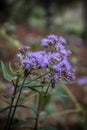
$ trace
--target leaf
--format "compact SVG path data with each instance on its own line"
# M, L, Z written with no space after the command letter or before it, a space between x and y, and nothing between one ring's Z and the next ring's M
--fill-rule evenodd
M27 87L33 91L40 93L42 92L37 89L32 87Z
M11 96L6 94L1 95L5 98L12 98L16 95Z
M11 63L10 61L9 63L9 68L11 72L11 73L15 75L16 73L16 71L12 68Z
M43 85L42 84L30 83L26 85L23 86L28 87L43 87Z
M3 73L3 77L8 81L11 82L13 79L8 73L5 66L3 62L1 60L1 65Z
M51 95L47 94L49 95L44 96L40 94L40 98L43 108L41 109L45 109L45 107L49 104L51 97Z
M29 106L20 105L16 106L19 107L32 110L35 114L36 112L36 106L32 104L28 107ZM9 107L16 107L14 106L10 106L0 109L0 113L7 111L9 109L11 108Z
M2 109L0 109L0 113L7 111L10 107L6 107Z
M63 89L60 84L56 84L55 86L56 92L56 94L60 100L63 104L65 108L66 108L68 101L68 95L67 94Z

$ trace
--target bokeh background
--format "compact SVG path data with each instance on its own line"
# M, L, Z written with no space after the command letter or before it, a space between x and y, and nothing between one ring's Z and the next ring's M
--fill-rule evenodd
M72 54L70 60L72 64L76 71L76 83L68 86L70 90L73 94L79 103L85 111L86 113L87 107L87 1L85 0L0 0L0 60L4 61L4 62L8 69L8 65L9 61L11 62L13 67L16 60L16 53L18 52L18 48L20 44L24 45L28 45L31 46L32 50L37 50L41 49L40 45L41 41L42 38L49 34L53 34L53 33L60 36L61 35L65 37L67 41L69 49L70 48L72 52ZM87 129L86 122L87 118L86 118L76 111L75 113L71 114L73 113L62 115L56 116L49 120L50 121L46 120L48 124L56 126L58 129L65 130L85 130ZM3 78L1 68L0 69L0 99L1 109L3 106L7 106L7 105L3 100L2 101L1 94L8 91L11 91L6 88L7 84L6 82ZM55 100L56 107L56 111L61 112L65 110L67 110L66 109L63 105L63 102L61 102L60 98L56 97ZM75 104L70 100L69 99L68 104L64 102L67 107L67 109L73 108L75 108ZM49 104L51 105L47 108L52 112L54 111L53 104ZM25 113L21 117L25 117L29 114L26 110ZM2 116L2 114L0 118L0 123L3 123ZM77 82L80 77L81 79L80 83ZM50 101L53 103L54 100Z

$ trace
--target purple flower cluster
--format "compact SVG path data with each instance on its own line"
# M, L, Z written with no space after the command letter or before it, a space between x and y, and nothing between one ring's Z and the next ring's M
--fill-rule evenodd
M75 73L70 64L68 60L68 56L69 56L71 52L68 49L67 51L65 47L66 43L66 40L62 37L58 37L57 35L51 34L49 35L45 38L42 39L42 46L50 49L49 50L49 51L46 50L34 52L30 52L26 53L26 55L23 54L29 49L31 48L25 46L19 49L20 53L18 55L19 59L20 57L21 64L23 68L23 69L30 70L30 69L35 70L39 68L40 69L45 69L50 68L54 70L55 72L55 74L51 74L55 76L53 77L58 77L56 78L60 80L64 79L69 81L70 79L74 79L75 77ZM52 47L52 51L51 49Z
M40 51L36 52L32 52L28 53L24 59L22 60L22 64L23 68L28 69L26 70L31 69L44 68L46 68L48 65L49 64L48 59L46 56L46 55L45 51Z
M22 46L24 47L20 47L19 50L20 53L24 53L30 49L30 47L28 46Z
M57 49L64 49L65 47L66 41L63 37L59 37L58 39L57 35L51 34L46 37L48 38L43 38L42 41L42 46L45 47L52 46L52 44L55 48L55 49L59 50Z
M65 58L58 64L53 66L53 67L57 73L57 77L60 79L64 79L63 78L68 81L71 79L74 79L75 77L75 72L72 68L70 64L71 63L69 63L67 58Z

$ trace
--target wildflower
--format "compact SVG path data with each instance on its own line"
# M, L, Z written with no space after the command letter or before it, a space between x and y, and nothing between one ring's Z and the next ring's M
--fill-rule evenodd
M87 85L87 77L86 76L84 77L80 77L77 81L78 85Z
M40 69L44 69L46 70L47 68L53 70L48 76L49 78L54 79L55 76L55 80L61 80L63 79L69 81L70 79L74 79L75 77L75 70L73 70L68 60L68 56L72 53L71 52L70 50L66 50L65 46L66 42L66 41L63 37L59 37L53 34L51 34L49 35L45 38L42 39L42 46L44 47L48 47L49 45L48 51L47 48L45 52L45 50L41 51L33 52L29 52L25 53L28 49L30 49L30 47L27 47L25 46L19 49L20 53L17 55L20 59L22 68L27 70L31 69L35 70L39 68ZM50 47L55 48L51 50ZM24 52L25 54L24 56ZM54 73L55 71L55 75Z
M19 57L21 61L22 60L26 54L27 52L30 48L29 46L23 46L18 49L19 51L19 53L17 55L18 59Z
M38 68L38 65L41 69L42 68L48 67L47 66L49 63L49 61L46 55L45 51L39 51L37 52L32 52L27 54L25 58L24 58L22 62L23 66L23 68L28 69L33 68L34 69Z
M46 37L48 38L43 38L42 41L42 46L44 47L48 47L49 45L53 45L57 43L58 41L58 37L56 35L52 34L51 34Z
M24 53L30 49L30 47L28 46L23 46L19 48L19 52L23 54Z
M58 64L53 66L54 69L57 73L58 79L62 79L63 78L68 81L70 79L74 79L75 77L75 73L67 59L66 57L65 59L64 59Z
M66 44L66 39L61 36L60 35L59 39L62 44Z
M13 93L14 91L14 86L12 84L8 83L7 85L6 83L6 88L10 90L10 93Z
M44 38L42 40L42 46L47 47L48 47L48 43L49 43L48 39Z

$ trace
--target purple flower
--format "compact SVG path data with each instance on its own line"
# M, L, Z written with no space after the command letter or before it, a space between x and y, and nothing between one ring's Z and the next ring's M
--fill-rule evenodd
M47 38L43 38L42 41L42 46L47 47L48 47L49 40Z
M6 87L10 90L10 93L13 93L14 91L14 86L12 84L8 83L7 85L6 83Z
M58 36L53 34L51 34L46 37L54 42L58 42Z
M32 68L35 69L39 67L44 68L48 66L49 62L49 60L45 52L46 51L37 51L39 52L34 52L28 53L24 59L23 58L22 64L23 68L28 69Z
M57 43L58 41L58 37L56 35L52 34L51 34L46 37L48 38L43 38L42 41L42 46L47 47L50 45L53 45Z
M61 50L65 48L65 46L60 43L62 42L57 42L55 45L56 50Z
M63 57L69 56L71 53L71 51L70 50L62 49L61 48L60 52Z
M25 56L20 53L18 53L17 56L18 58L23 59L23 58Z
M56 52L52 52L52 54L50 51L48 54L47 52L48 62L49 60L49 65L53 66L54 65L59 63L63 58L60 53Z
M65 80L74 79L75 77L75 73L67 59L68 58L64 58L61 62L56 65L53 66L54 69L57 73L58 79L60 79L64 78Z
M66 39L61 36L60 35L59 39L62 44L66 44Z
M44 69L44 70L52 68L50 69L52 70L56 70L49 73L51 74L47 76L50 78L54 78L53 77L56 79L61 80L63 79L69 81L71 79L75 79L75 72L72 68L68 60L68 56L69 56L71 52L65 48L66 40L62 37L58 37L57 35L51 34L49 35L45 38L42 39L42 45L43 47L47 47L46 51L42 50L44 51L30 52L28 52L26 53L27 50L31 48L30 47L24 46L20 48L19 49L20 53L17 56L19 57L21 64L22 68L28 70Z
M87 77L80 77L77 81L78 85L87 85Z
M28 46L23 46L18 49L20 53L17 54L17 57L22 61L24 58L26 54L26 52L31 48Z
M30 49L30 47L28 46L23 46L19 48L19 52L22 53L24 53Z

